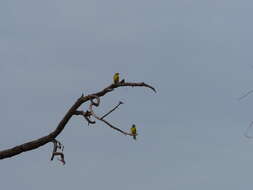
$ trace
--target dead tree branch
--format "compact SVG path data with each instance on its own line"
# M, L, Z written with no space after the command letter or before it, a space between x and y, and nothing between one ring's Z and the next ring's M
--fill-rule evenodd
M15 156L21 153L32 150L36 149L48 143L53 141L64 129L66 125L72 117L74 115L82 115L87 121L88 115L77 110L82 104L88 101L92 101L92 105L96 105L96 103L99 104L99 102L95 102L92 100L96 97L100 97L99 98L103 96L117 88L122 87L144 87L149 88L156 92L155 88L150 85L146 84L147 83L123 82L125 83L112 84L100 91L96 93L84 96L84 95L77 99L76 101L68 111L59 123L55 130L53 131L49 134L40 138L11 148L0 151L0 159L3 159ZM98 117L96 118L102 121L112 128L124 134L129 135L129 134L115 127L108 122L106 121L102 118L102 119ZM95 121L89 121L88 119L88 123L92 123ZM93 111L93 113L91 113L94 117L96 116Z

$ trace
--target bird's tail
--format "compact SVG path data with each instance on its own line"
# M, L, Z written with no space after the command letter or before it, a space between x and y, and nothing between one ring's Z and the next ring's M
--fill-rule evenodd
M133 139L136 140L137 140L136 135L133 135Z

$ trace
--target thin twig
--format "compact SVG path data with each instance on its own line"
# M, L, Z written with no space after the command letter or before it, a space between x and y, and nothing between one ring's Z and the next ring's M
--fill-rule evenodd
M124 103L120 101L119 102L117 106L116 106L111 110L107 113L100 118L103 119L115 110L122 104Z
M244 134L245 137L249 139L253 139L253 136L248 135L250 129L251 129L253 125L253 120L247 128Z
M253 93L253 90L251 90L249 91L237 99L239 100L239 101L243 99L252 93Z

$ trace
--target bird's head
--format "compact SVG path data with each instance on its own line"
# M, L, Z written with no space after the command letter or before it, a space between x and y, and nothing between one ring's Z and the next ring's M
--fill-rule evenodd
M132 126L132 128L135 128L136 127L134 123Z
M115 72L115 75L119 75L118 71L116 74Z

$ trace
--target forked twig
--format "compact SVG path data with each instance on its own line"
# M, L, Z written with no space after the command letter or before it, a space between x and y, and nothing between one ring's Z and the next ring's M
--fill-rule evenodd
M62 158L57 160L61 161L63 164L64 166L65 164L66 163L64 159L64 155L63 153L64 147L58 140L54 139L51 141L54 145L53 150L51 158L51 162L54 158L54 156L59 156ZM60 149L62 152L57 151L57 149Z
M89 106L89 111L91 112L92 116L99 120L103 122L113 129L118 131L125 135L133 136L132 134L124 131L114 126L110 123L104 119L99 117L99 116L96 115L92 108L92 106L97 106L95 107L99 106L100 100L101 99L97 96L93 95L93 99L94 97L97 101L98 102L91 101L90 105Z

